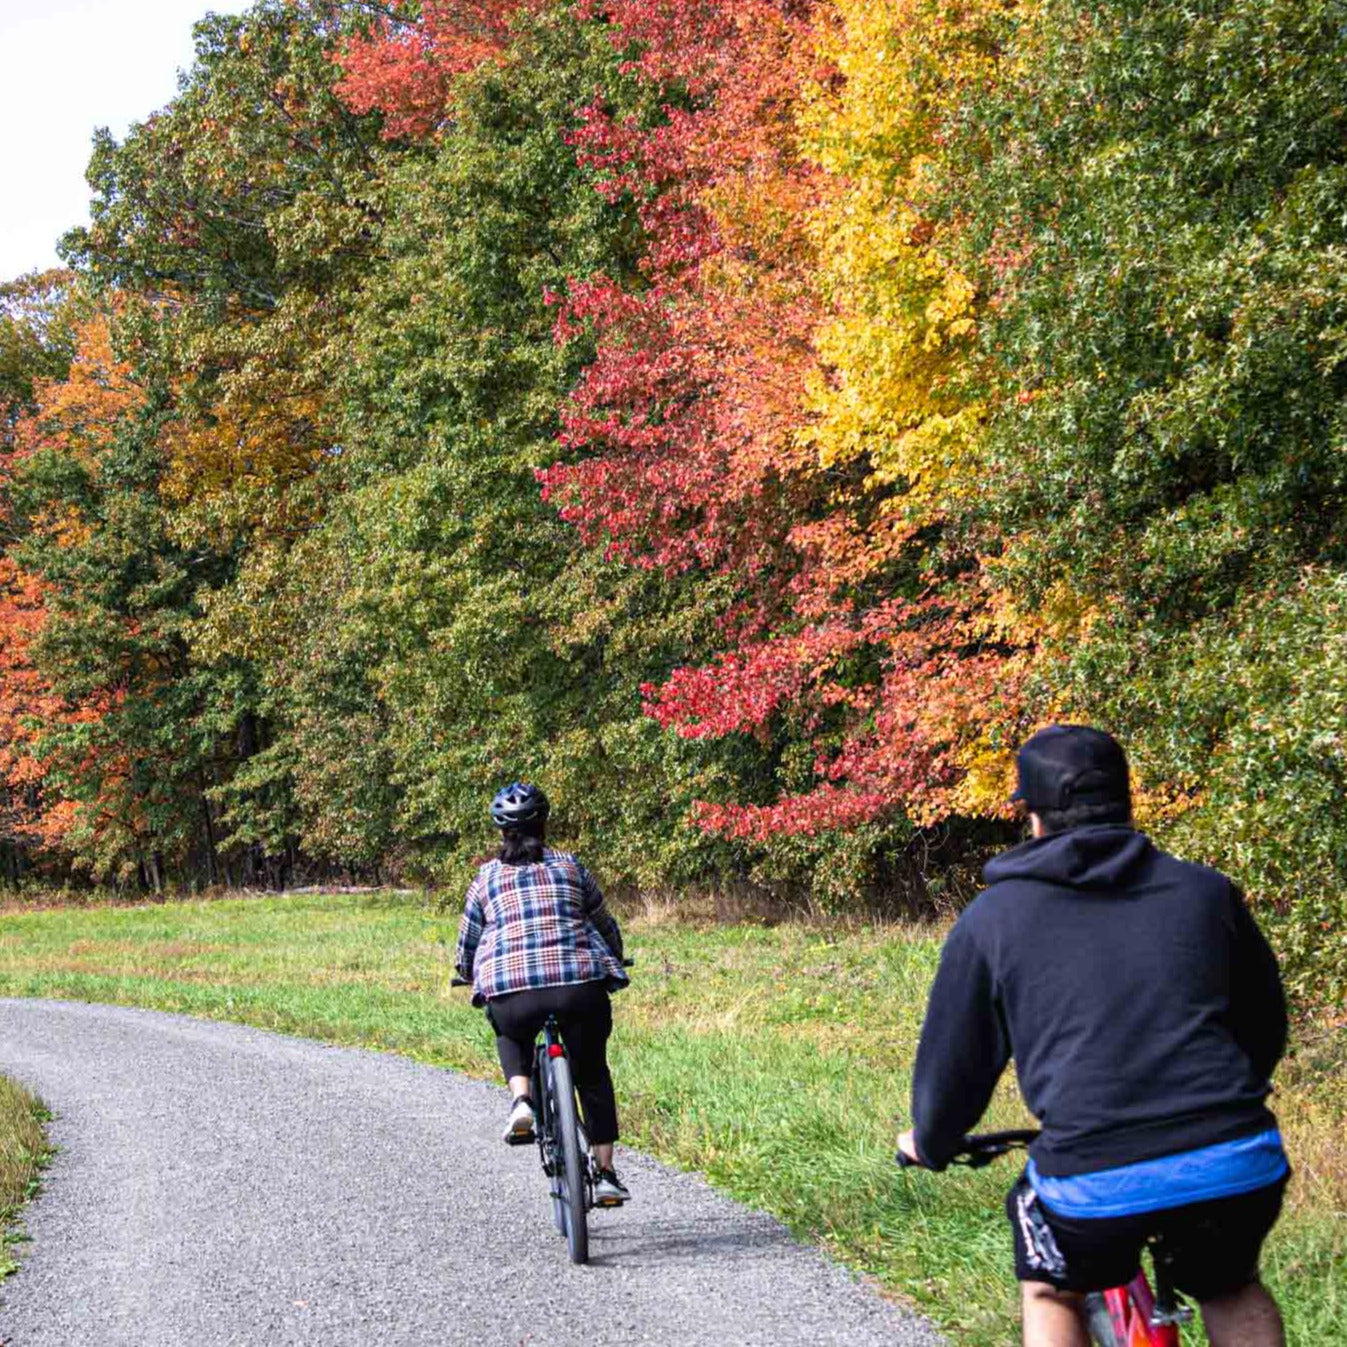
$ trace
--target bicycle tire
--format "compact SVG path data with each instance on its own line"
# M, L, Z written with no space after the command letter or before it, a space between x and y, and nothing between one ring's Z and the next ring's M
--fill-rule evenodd
M560 1168L557 1141L557 1129L552 1095L551 1074L546 1068L544 1052L540 1048L536 1051L532 1080L533 1097L536 1101L537 1135L541 1164L549 1189L549 1199L554 1227L564 1237L566 1233L565 1205L560 1192L558 1172Z
M588 1237L584 1163L580 1151L575 1093L568 1059L564 1055L549 1059L554 1110L553 1114L558 1136L558 1150L561 1161L560 1174L565 1220L565 1231L570 1259L573 1263L582 1264L588 1261Z
M1092 1293L1086 1296L1085 1303L1086 1323L1091 1342L1097 1347L1125 1347L1117 1335L1112 1318L1104 1297L1101 1293Z

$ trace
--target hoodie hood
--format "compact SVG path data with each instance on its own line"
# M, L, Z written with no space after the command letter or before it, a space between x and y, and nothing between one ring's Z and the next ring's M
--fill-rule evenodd
M984 868L984 878L988 885L1010 880L1029 880L1084 889L1106 889L1126 884L1139 867L1155 853L1149 837L1129 827L1109 824L1082 827L1028 841L993 858Z

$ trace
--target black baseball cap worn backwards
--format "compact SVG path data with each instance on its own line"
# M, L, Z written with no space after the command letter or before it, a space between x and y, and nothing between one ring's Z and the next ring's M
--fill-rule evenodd
M1051 810L1062 810L1076 804L1122 804L1130 800L1129 768L1122 746L1108 733L1085 725L1051 725L1035 733L1022 745L1017 756L1017 786L1011 801L1022 802L1036 815Z

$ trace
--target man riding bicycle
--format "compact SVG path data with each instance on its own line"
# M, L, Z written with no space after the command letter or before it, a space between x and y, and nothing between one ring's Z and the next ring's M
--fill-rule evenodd
M461 977L472 984L473 1005L483 1006L496 1035L499 1060L513 1098L503 1138L510 1143L533 1141L535 1118L530 1079L535 1039L550 1015L555 1015L570 1060L597 1169L593 1197L603 1206L621 1205L631 1195L612 1167L618 1122L613 1084L607 1061L607 1043L613 1026L609 991L627 986L621 932L595 880L574 856L545 847L545 828L551 805L538 787L517 781L497 792L489 813L503 834L500 855L481 866L468 891L459 931L456 964Z
M1043 729L1020 748L1016 799L1028 812L1033 838L988 862L985 890L959 918L944 947L921 1037L913 1080L913 1127L898 1142L908 1157L934 1170L944 1170L987 1107L997 1080L1013 1056L1023 1097L1043 1127L1025 1172L1008 1195L1026 1347L1088 1347L1083 1308L1085 1293L1125 1284L1135 1275L1146 1239L1161 1235L1176 1288L1199 1302L1207 1335L1215 1347L1280 1347L1284 1340L1278 1307L1257 1278L1261 1244L1277 1219L1289 1168L1266 1096L1286 1039L1286 1007L1275 959L1234 885L1218 872L1170 857L1132 827L1127 759L1115 739L1090 727L1067 725Z

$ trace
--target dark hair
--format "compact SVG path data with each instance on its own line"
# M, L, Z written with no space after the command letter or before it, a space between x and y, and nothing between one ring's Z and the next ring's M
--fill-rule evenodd
M540 863L544 856L544 822L539 818L526 825L509 826L503 829L499 859L504 864L513 866Z
M1082 802L1069 805L1062 809L1047 809L1037 813L1045 834L1055 834L1082 826L1116 824L1125 826L1131 822L1131 799L1123 798L1117 800L1101 802Z

